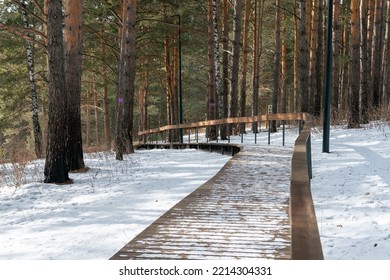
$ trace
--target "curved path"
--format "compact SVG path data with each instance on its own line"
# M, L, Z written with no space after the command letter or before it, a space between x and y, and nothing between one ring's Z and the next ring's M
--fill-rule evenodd
M274 259L291 259L291 243L289 215L290 175L292 148L256 145L242 147L241 152L233 157L217 175L200 187L177 204L117 252L111 259L117 260L132 259L245 259L251 258Z

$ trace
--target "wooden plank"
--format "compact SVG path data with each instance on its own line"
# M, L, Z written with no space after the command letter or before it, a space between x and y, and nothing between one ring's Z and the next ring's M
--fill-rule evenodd
M309 114L305 113L283 113L279 114L260 115L252 117L241 117L229 118L214 120L196 122L188 124L174 125L168 125L153 129L146 130L138 132L138 136L141 136L150 134L154 134L170 130L178 129L182 128L183 129L193 129L198 128L218 125L225 124L234 124L249 123L262 122L271 120L280 121L288 121L309 120Z

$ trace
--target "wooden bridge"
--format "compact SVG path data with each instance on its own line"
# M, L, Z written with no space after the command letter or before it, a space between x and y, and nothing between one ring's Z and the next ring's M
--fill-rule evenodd
M296 141L294 149L282 147L255 145L239 146L219 144L196 144L200 147L233 151L234 156L217 175L182 200L112 256L111 260L138 259L247 259L251 258L262 259L323 259L322 249L310 189L311 170L310 143L311 117L306 114L280 114L268 116L268 120L299 120L304 124ZM218 121L222 123L249 123L259 121L260 117L250 118L238 118ZM217 121L212 121L180 126L186 129L214 125ZM180 125L166 127L139 133L145 135L171 129L179 129Z

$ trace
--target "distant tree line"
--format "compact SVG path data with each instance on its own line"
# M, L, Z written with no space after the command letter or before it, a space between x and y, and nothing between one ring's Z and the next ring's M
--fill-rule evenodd
M4 0L0 5L0 134L2 158L10 157L11 146L31 146L37 158L46 156L45 182L68 182L70 171L84 169L83 150L92 147L114 148L118 160L122 160L124 154L133 152L133 140L138 140L137 131L168 124L230 117L258 115L265 112L267 105L272 105L273 113L305 111L321 119L324 104L326 41L326 16L328 1L322 0L195 0L123 0L119 1L97 0L72 1L68 0ZM350 128L372 120L389 116L390 68L390 0L333 0L332 122L346 122ZM226 139L229 134L245 133L245 126L225 126L208 130L209 137ZM169 135L171 142L180 140L177 131ZM257 124L253 124L252 131L258 131Z

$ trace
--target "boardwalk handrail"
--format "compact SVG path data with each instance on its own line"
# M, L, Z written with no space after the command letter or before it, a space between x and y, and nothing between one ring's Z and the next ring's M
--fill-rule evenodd
M158 133L170 130L181 129L188 129L204 127L219 125L224 124L232 124L251 123L271 121L288 121L303 120L303 113L282 113L280 114L276 114L260 115L252 117L240 117L219 119L215 120L203 121L196 122L188 124L168 125L152 129L144 130L138 132L138 136L141 136Z
M311 175L311 134L312 120L309 114L303 114L304 126L295 143L291 165L290 205L290 218L291 228L292 250L292 260L320 260L324 259L315 211L313 204L310 183Z

